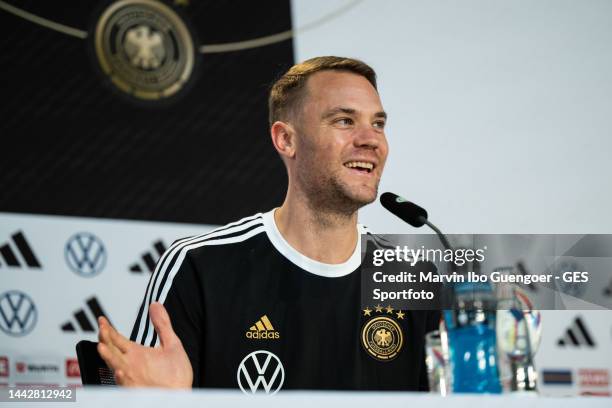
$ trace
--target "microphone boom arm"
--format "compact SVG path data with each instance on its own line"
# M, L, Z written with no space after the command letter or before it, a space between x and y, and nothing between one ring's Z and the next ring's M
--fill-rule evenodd
M422 216L419 216L419 220L421 221L432 229L436 234L442 243L445 248L448 249L453 250L453 249L446 237L435 225L427 220L428 219Z

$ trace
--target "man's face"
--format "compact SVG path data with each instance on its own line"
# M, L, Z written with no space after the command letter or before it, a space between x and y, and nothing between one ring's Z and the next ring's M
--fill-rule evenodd
M342 211L352 212L376 199L378 186L388 152L388 146L384 130L386 118L378 93L365 77L352 73L339 71L324 71L311 75L306 85L306 95L302 103L302 109L297 115L296 167L296 178L301 186L318 205Z

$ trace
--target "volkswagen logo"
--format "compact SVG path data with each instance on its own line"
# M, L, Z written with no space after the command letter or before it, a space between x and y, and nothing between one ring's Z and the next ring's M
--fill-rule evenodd
M275 395L281 388L284 381L284 369L280 360L276 355L268 351L262 350L258 350L247 355L240 363L237 374L237 379L240 389L246 394L254 394L261 389L268 395Z
M77 274L84 277L93 277L102 271L106 263L107 255L105 248L101 240L92 234L83 232L73 235L66 244L64 252L67 265Z
M94 42L95 52L101 69L117 88L139 100L160 100L174 95L183 89L192 76L195 60L195 49L191 33L184 21L174 10L160 1L148 0L120 0L110 4L108 8L102 13L96 25Z
M19 337L24 336L31 332L36 324L37 320L37 310L31 298L24 293L16 290L12 290L0 294L0 329L5 333L11 336Z

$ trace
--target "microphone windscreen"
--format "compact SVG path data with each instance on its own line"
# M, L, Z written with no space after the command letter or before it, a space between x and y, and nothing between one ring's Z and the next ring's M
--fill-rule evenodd
M428 217L427 211L423 208L409 201L402 197L390 192L385 192L380 197L380 201L383 207L412 226L418 228L424 224Z

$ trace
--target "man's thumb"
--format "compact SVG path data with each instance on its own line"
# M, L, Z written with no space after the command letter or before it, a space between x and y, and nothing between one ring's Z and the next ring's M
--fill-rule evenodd
M155 302L150 305L149 310L150 317L156 332L159 337L162 347L171 346L177 339L177 337L173 330L169 316L164 306L160 302Z

